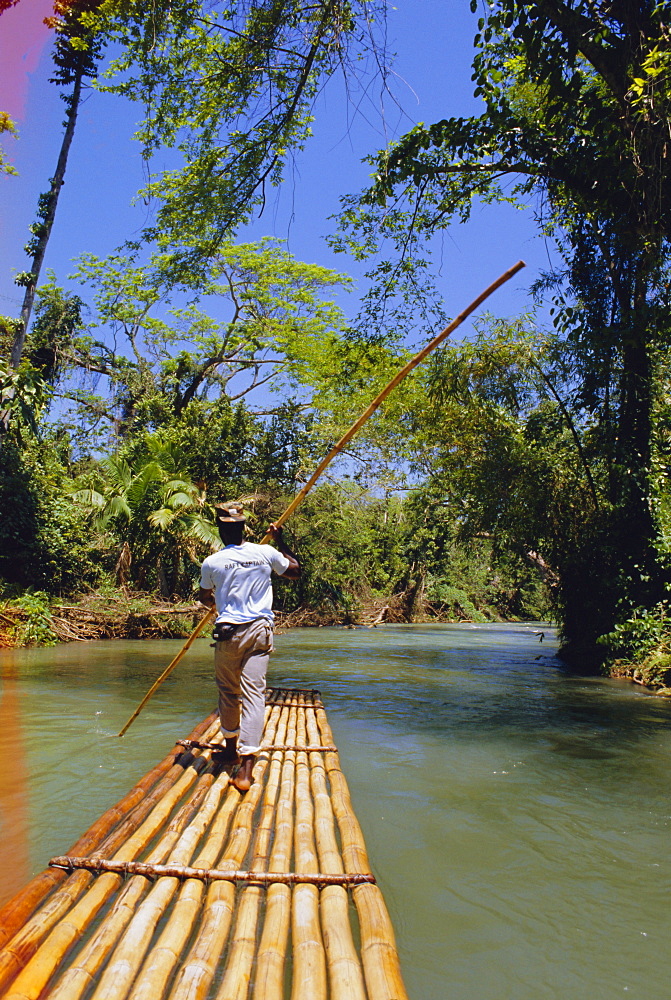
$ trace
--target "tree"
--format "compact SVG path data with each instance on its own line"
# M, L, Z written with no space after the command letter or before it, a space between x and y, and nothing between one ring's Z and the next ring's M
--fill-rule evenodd
M151 172L151 155L160 147L176 148L181 165L151 178L144 194L159 202L155 222L144 231L142 238L170 254L175 273L201 268L264 201L268 187L280 183L287 158L302 147L310 134L311 109L321 84L339 68L348 64L348 48L375 48L369 36L376 8L376 1L312 0L246 0L233 4L210 0L157 0L150 5L126 0L104 0L98 13L85 21L122 50L108 71L106 88L139 102L147 113L137 133Z
M196 563L197 557L207 553L212 545L218 544L218 535L200 487L188 481L182 474L184 456L157 437L147 436L142 450L131 465L122 455L104 459L93 476L84 476L83 481L94 478L94 487L80 485L72 491L72 499L89 509L91 526L100 533L112 526L122 541L116 564L117 583L124 584L130 577L139 588L158 587L164 596L170 596L184 585L184 560ZM185 587L188 593L192 579Z
M602 592L600 623L579 635L578 623L565 618L566 636L589 646L601 628L624 608L654 602L663 590L664 574L657 561L656 526L651 509L652 418L656 369L665 362L669 341L667 266L671 216L671 188L668 182L670 88L668 76L669 3L614 4L579 0L575 2L492 0L479 24L473 79L486 107L480 117L446 119L429 126L420 125L377 157L374 186L363 196L364 212L375 214L383 227L399 226L399 216L409 212L415 234L427 234L469 214L473 200L538 200L540 226L555 239L565 265L545 278L538 291L554 290L557 329L574 348L578 396L585 415L598 424L602 446L612 459L607 508L602 511L603 531L583 569L595 592ZM403 252L413 249L407 228L399 244ZM348 221L356 223L357 205L350 201Z
M575 379L575 350L556 336L540 331L526 318L514 323L490 320L482 324L474 340L450 346L435 356L427 375L425 404L415 413L415 463L425 476L420 495L426 495L426 505L447 511L461 541L489 538L498 554L506 552L536 569L550 590L561 617L583 631L608 628L607 614L616 598L617 578L612 565L596 565L608 550L603 538L609 526L609 482L612 471L598 428L584 411ZM594 572L601 571L605 583L594 588ZM610 603L604 603L605 586L611 586Z
M63 435L45 433L39 438L33 434L19 435L22 429L20 415L14 414L12 418L12 431L0 452L0 504L3 514L0 524L0 588L34 588L54 594L79 592L88 584L96 584L101 578L102 562L89 528L82 519L79 510L69 497L71 486L67 440Z
M322 296L350 280L326 268L299 262L270 239L245 245L224 244L209 264L207 284L197 279L194 287L175 288L163 269L164 259L156 256L149 267L141 267L129 256L117 255L103 262L90 255L81 258L78 276L95 288L96 321L103 332L98 340L82 329L69 343L61 339L59 359L62 376L56 391L93 414L94 419L107 418L116 437L177 422L192 403L226 397L233 403L262 386L307 383L309 371L325 364L340 340L344 321L341 310ZM42 291L39 326L30 342L34 351L49 328L52 346L65 317L81 319L81 300L64 295L51 284ZM77 371L99 379L102 391L95 395L68 379ZM199 306L200 297L228 309L228 318L223 321L210 317ZM179 295L183 304L171 308L172 297Z
M83 25L82 14L94 12L100 5L100 0L55 0L54 9L57 16L49 22L56 28L56 40L53 58L56 72L51 82L63 87L72 86L70 93L63 96L67 111L64 123L64 132L55 172L48 192L39 196L38 221L30 226L33 237L24 249L31 259L30 270L16 275L17 284L25 286L24 300L12 344L10 358L11 367L17 368L20 363L41 270L54 221L76 123L84 81L94 75L102 46L102 39Z

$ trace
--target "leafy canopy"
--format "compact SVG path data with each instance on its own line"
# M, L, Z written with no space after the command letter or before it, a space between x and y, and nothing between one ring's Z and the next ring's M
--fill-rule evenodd
M287 157L310 137L311 108L321 84L348 60L349 45L365 46L376 3L360 0L353 4L339 0L288 0L243 0L234 4L212 0L158 0L150 5L134 0L104 0L98 12L89 19L122 52L107 71L105 89L127 96L147 109L137 134L148 162L158 148L175 148L175 167L151 178L143 195L156 199L159 206L154 225L147 228L141 237L169 253L175 270L199 268L263 202L268 187L281 182Z

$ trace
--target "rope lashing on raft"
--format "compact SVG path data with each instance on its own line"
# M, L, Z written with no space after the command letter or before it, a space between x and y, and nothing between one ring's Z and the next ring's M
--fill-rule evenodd
M316 689L284 688L276 688L268 687L265 692L266 698L266 705L271 706L306 708L324 708L321 698L321 691ZM307 700L300 700L302 698Z
M284 695L296 696L301 695L308 696L316 700L321 700L321 690L315 689L289 688L279 688L267 687L265 692L267 703L278 704L283 703L280 697L284 692Z
M339 874L317 873L230 871L218 869L203 869L180 865L166 865L128 861L116 861L97 858L58 856L49 860L49 866L68 870L83 869L93 873L110 872L126 875L143 875L153 880L158 877L169 877L184 880L194 878L207 882L212 881L221 881L249 883L259 885L286 884L310 884L322 887L335 885L344 887L365 884L376 884L375 876L371 873L349 873Z
M321 752L337 752L337 747L334 745L309 745L287 744L274 744L270 745L262 745L259 749L259 753L265 752L288 751ZM203 742L195 740L185 740L176 740L177 745L190 749L211 750L216 752L220 752L226 749L224 744L220 743Z

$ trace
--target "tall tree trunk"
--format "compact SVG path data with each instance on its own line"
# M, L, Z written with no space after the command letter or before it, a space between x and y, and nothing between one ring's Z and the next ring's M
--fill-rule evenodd
M40 274L55 216L58 201L64 178L69 152L73 137L79 108L85 65L84 59L80 57L71 95L66 99L68 107L64 124L65 130L55 173L48 193L44 198L44 204L40 206L39 214L42 219L30 271L31 278L27 284L19 322L12 346L10 362L12 368L17 368L20 364Z
M652 369L648 346L644 336L640 335L632 342L625 345L623 353L623 375L621 387L622 405L619 425L618 456L619 473L618 522L616 527L623 568L632 588L631 597L634 603L645 603L654 597L658 582L655 567L656 559L654 542L656 531L650 497L650 472L652 425Z
M426 586L426 580L427 570L425 565L421 564L417 567L417 576L412 587L409 597L408 606L408 615L410 622L416 621L423 613L424 598Z

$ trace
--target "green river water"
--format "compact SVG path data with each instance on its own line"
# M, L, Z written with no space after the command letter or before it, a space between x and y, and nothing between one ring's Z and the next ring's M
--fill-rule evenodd
M320 688L375 871L393 921L410 1000L670 1000L670 940L671 701L655 698L628 683L572 677L556 658L553 629L517 624L409 626L356 629L297 630L278 637L268 683ZM55 855L65 852L80 834L214 707L214 691L208 640L199 640L121 741L114 736L181 643L171 641L83 643L38 650L0 651L0 903Z

